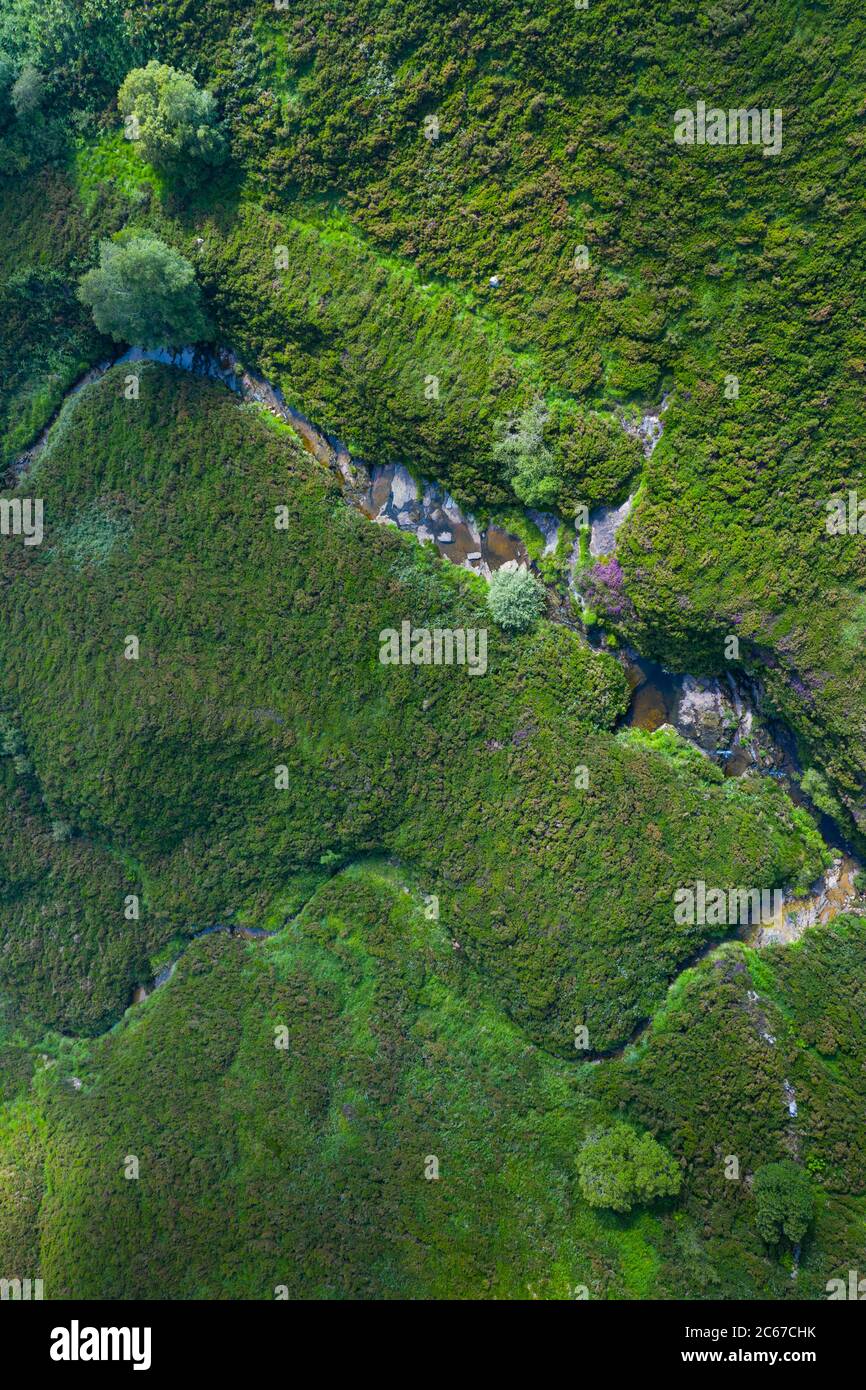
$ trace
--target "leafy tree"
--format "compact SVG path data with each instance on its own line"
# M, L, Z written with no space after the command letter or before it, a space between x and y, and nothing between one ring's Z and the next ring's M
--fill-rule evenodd
M590 1205L625 1212L637 1203L651 1201L658 1197L677 1194L681 1184L681 1174L673 1157L648 1134L639 1135L625 1123L617 1123L610 1129L591 1134L584 1143L576 1159L581 1193Z
M492 452L495 459L502 465L505 476L517 497L529 506L548 507L555 505L560 487L552 453L544 442L543 433L548 411L543 400L539 397L518 417L508 420L502 428L501 438L494 444Z
M775 1245L781 1240L783 1233L793 1244L802 1240L812 1220L814 1209L814 1197L808 1173L789 1159L764 1165L755 1174L753 1189L756 1205L756 1225L761 1236L768 1244Z
M118 92L118 107L127 121L127 131L133 139L140 141L143 154L149 163L187 184L199 182L206 166L212 167L222 163L227 154L227 141L219 125L215 99L209 91L200 89L191 76L167 65L152 60L146 67L132 70L125 79Z
M539 395L519 414L499 423L498 436L490 451L516 496L527 505L567 513L579 504L605 504L622 495L627 482L639 470L642 460L639 445L611 418L585 411L574 402L555 399L548 403Z
M133 232L122 235L115 241L102 241L100 248L100 264L83 275L79 288L79 299L91 308L97 329L117 340L147 347L172 346L198 341L208 335L208 325L193 267L181 254L151 234Z
M835 797L824 775L815 768L808 768L801 780L801 789L812 801L818 809L833 818L844 820L845 814L839 800Z
M19 118L27 116L38 110L44 97L45 85L41 74L33 65L27 64L22 70L11 89L11 99L16 114Z
M523 631L531 626L543 610L545 602L545 592L543 587L525 567L514 570L500 569L493 574L487 594L487 604L492 617L501 627L515 631Z

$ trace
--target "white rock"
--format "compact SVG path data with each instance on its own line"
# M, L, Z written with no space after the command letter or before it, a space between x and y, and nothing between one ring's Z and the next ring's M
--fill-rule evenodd
M595 557L609 554L614 551L616 533L631 512L634 501L633 493L618 507L602 507L590 514L590 554Z
M391 499L394 510L399 512L405 509L410 503L414 503L417 499L417 489L415 481L404 466L400 465L396 468L391 487Z

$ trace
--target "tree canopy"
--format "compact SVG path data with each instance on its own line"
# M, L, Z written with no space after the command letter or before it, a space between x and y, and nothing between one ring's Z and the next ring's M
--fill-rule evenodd
M581 1193L590 1205L625 1212L637 1203L652 1201L658 1197L678 1194L682 1177L673 1157L649 1134L639 1135L625 1123L617 1123L610 1129L590 1134L578 1153L577 1166Z
M168 65L151 60L145 67L134 69L127 75L118 93L118 107L124 117L127 136L141 144L142 153L148 162L184 183L193 184L199 181L207 168L221 164L227 155L227 141L220 127L215 99L209 91L199 88L191 76Z
M508 570L503 568L493 573L487 597L488 608L495 621L502 627L514 631L523 631L530 627L543 611L545 600L544 588L527 569Z
M199 341L207 335L208 326L193 266L179 253L150 233L130 233L115 240L101 242L99 264L84 275L79 286L79 298L91 308L97 328L116 340L146 347L173 346Z
M761 1236L769 1244L775 1245L785 1236L794 1243L801 1241L811 1223L814 1209L814 1200L810 1179L807 1172L789 1159L776 1163L766 1164L756 1171L753 1188L756 1205L756 1225Z

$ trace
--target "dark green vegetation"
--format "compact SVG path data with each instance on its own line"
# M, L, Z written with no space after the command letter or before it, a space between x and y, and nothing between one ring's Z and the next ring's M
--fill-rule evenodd
M195 944L167 986L109 1037L87 1048L60 1049L18 1117L17 1179L20 1204L39 1216L45 1288L80 1296L222 1296L270 1298L281 1284L296 1298L411 1296L489 1297L569 1296L571 1281L591 1279L587 1240L615 1261L620 1239L575 1199L574 1152L588 1106L574 1085L573 1068L541 1053L493 1007L440 926L426 919L420 900L403 895L393 871L344 872L318 892L289 930L263 949L216 937ZM4 1261L18 1232L0 1227ZM140 1162L137 1181L124 1177L130 1155ZM51 1143L24 1142L47 1127Z
M323 0L307 0L283 14L253 3L227 8L198 29L175 5L134 5L173 61L198 63L231 119L236 153L259 193L278 212L304 207L312 236L328 238L334 198L348 211L358 255L411 266L419 279L435 286L439 323L471 306L473 324L498 346L496 358L465 373L442 369L445 432L417 428L411 445L392 433L424 413L423 377L440 371L442 355L426 344L414 366L414 333L363 361L368 396L386 395L391 421L375 441L473 493L492 483L497 424L525 409L539 393L568 407L573 440L575 415L628 398L657 402L665 386L677 388L624 548L624 565L642 645L682 666L724 669L724 636L736 632L744 661L768 673L772 691L856 816L866 781L863 745L862 600L866 561L860 537L827 537L825 500L864 483L858 441L864 433L862 316L863 252L861 91L866 75L858 6L850 0L824 5L785 0L706 7L600 0L584 12L561 0L543 6L402 4L371 0L340 16ZM328 302L291 293L288 338L333 344L332 369L315 350L324 421L368 442L352 418L353 324L364 297L383 300L376 281L352 269L349 240L341 248L352 288ZM784 111L783 149L775 159L752 147L684 147L673 144L673 112L700 97L724 107L750 105ZM245 237L246 266L234 265L230 281L234 309L275 239ZM592 466L561 497L591 503ZM261 346L280 339L261 307L242 314L262 324ZM561 471L567 451L551 414L549 446ZM622 493L629 472L622 467L607 479L607 501ZM335 410L327 379L333 375L351 398ZM315 275L293 249L293 285ZM466 442L471 435L479 476L466 475ZM509 390L505 364L513 360L522 386ZM290 347L286 366L294 386L299 354ZM740 380L736 399L724 394L731 374Z
M640 503L622 539L631 632L645 648L679 666L725 669L724 637L739 635L743 662L764 674L772 694L856 819L866 778L861 726L864 551L860 536L827 536L825 501L861 484L863 231L860 188L862 46L855 0L726 2L705 11L661 1L597 0L584 12L565 1L472 7L368 0L344 14L313 0L279 11L264 0L209 4L194 15L185 3L94 0L62 31L55 18L61 1L12 0L17 19L0 36L18 72L28 63L50 76L51 110L72 110L84 134L75 169L103 233L130 219L155 225L188 253L201 234L198 269L224 335L283 383L295 404L378 462L401 457L466 497L505 502L512 487L566 507L617 500L639 473L642 458L609 415L617 401L653 402L674 386L664 438L645 471ZM128 71L156 53L212 92L232 142L232 171L189 200L178 187L156 200L153 173L120 136L120 116L105 109ZM783 151L767 159L758 147L682 147L673 142L673 111L698 100L783 111ZM503 431L543 399L542 472L530 478L501 453Z
M353 512L288 431L214 387L164 368L122 366L65 407L20 493L45 498L45 545L2 538L0 567L0 1274L44 1275L49 1295L385 1296L823 1297L827 1278L862 1265L866 926L851 916L759 957L734 945L669 983L711 933L673 925L673 890L698 878L718 886L805 884L826 858L811 823L770 780L731 781L675 736L615 732L629 697L621 667L560 623L489 634L489 672L380 665L378 633L389 626L485 626L486 586ZM278 13L269 0L8 0L0 17L0 442L5 466L37 435L80 372L113 350L75 293L101 256L155 237L192 268L216 337L282 386L288 400L373 462L404 461L473 504L575 508L640 496L595 601L610 625L683 669L721 670L730 633L802 739L815 804L860 815L863 783L863 537L826 535L824 500L862 484L862 25L855 1L723 0L711 7L596 0L590 6L365 0L348 10L303 0ZM154 60L191 75L181 94L231 146L204 178L184 178L189 122L127 140L116 96L128 74ZM673 110L697 100L783 109L783 153L673 145ZM610 1171L630 1212L593 1207L581 1195L580 1156L624 1130L635 1138ZM615 413L655 404L671 388L664 436L648 464ZM284 930L266 946L192 933L226 920ZM124 1015L134 987L183 952L172 981ZM576 1039L586 1026L591 1054L616 1048L652 1015L637 1045L589 1065ZM141 337L142 323L99 317L105 331Z
M320 1295L355 1293L521 1294L532 1279L554 1296L581 1282L597 1293L645 1293L653 1288L653 1224L639 1236L591 1217L577 1195L577 1151L603 1114L578 1085L574 1027L586 1022L594 1049L619 1039L662 999L664 983L704 933L673 927L673 887L704 872L724 882L779 881L816 872L816 839L773 783L728 783L697 754L667 741L610 734L625 697L619 666L548 622L522 638L490 637L487 677L431 667L381 667L377 632L409 616L416 626L479 626L485 587L411 543L350 513L324 469L223 391L165 367L139 366L139 400L125 398L125 366L81 393L31 472L47 511L44 547L3 546L9 813L3 990L19 1089L22 1045L45 1027L92 1034L119 1015L163 942L226 915L279 928L335 863L388 850L413 884L418 949L429 934L445 977L470 1003L452 1006L433 984L416 1021L406 1017L419 969L378 890L370 906L357 873L336 879L247 970L294 946L329 901L361 959L384 952L403 973L374 990L379 1023L363 1023L371 1004L366 972L318 939L314 976L338 991L325 1012L289 954L280 987L265 978L246 1007L238 944L221 939L194 945L171 981L120 1031L89 1047L49 1038L38 1049L57 1061L10 1114L15 1180L38 1202L28 1134L47 1145L40 1266L55 1291L267 1295L295 1278ZM521 1154L521 1106L540 1104L529 1066L552 1088L541 1145ZM489 1147L489 1212L457 1240L467 1200L478 1184L478 1124ZM497 1221L512 1168L539 1205L537 1237L521 1197L511 1220ZM336 1030L328 1090L320 1062L331 1015L366 1041L353 1046ZM437 1238L417 1244L437 1193L444 1193ZM353 1191L352 1214L335 1223L331 1185ZM25 834L44 845L44 873L28 873ZM392 1181L382 1179L382 1125L391 1126ZM307 1122L286 1116L286 1069ZM344 1104L368 1118L358 1153ZM419 892L440 898L435 928L416 905ZM502 1087L502 1118L489 1130L489 1087ZM321 1170L322 1143L335 1127L334 1171ZM274 1025L295 1028L286 1057L274 1047ZM423 1160L441 1157L440 1183L424 1181ZM574 791L574 767L591 766L589 790ZM432 1093L418 1112L418 1085L430 1065ZM412 1061L441 1037L442 1062ZM139 1181L123 1176L127 1154L143 1161ZM140 895L140 920L125 920L127 895ZM139 635L139 660L124 659L129 635ZM289 532L273 525L279 506L289 506ZM286 1208L286 1165L300 1178ZM542 1215L554 1202L557 1222L542 1236ZM323 1229L336 1230L332 1250L320 1250ZM226 1097L214 1123L214 1090ZM143 1273L141 1250L158 1252Z
M673 926L673 888L704 873L719 882L780 882L816 872L816 838L772 781L731 782L675 739L610 733L626 699L620 668L565 629L544 622L523 638L490 635L488 675L378 663L378 632L410 615L414 625L480 625L485 586L347 509L330 477L292 441L217 387L151 364L139 366L139 399L126 397L126 366L86 390L60 422L28 480L46 500L45 546L4 545L7 814L3 915L9 1087L22 1098L8 1113L15 1197L5 1252L18 1249L21 1202L40 1204L40 1267L55 1293L270 1296L284 1282L296 1293L522 1295L533 1281L551 1297L583 1284L595 1294L676 1293L675 1273L659 1278L656 1248L673 1217L595 1218L579 1199L577 1157L585 1135L610 1121L586 1088L574 1045L575 1027L586 1022L593 1050L620 1039L662 1000L665 981L705 934ZM46 1028L94 1034L120 1014L164 942L226 916L279 928L337 864L387 850L401 870L340 874L271 945L248 950L222 937L194 944L169 983L117 1032L89 1046L49 1036L29 1094L24 1044ZM692 1158L670 1119L650 1118L678 1161ZM782 1099L766 1094L755 1124L773 1126ZM760 1255L755 1287L772 1286L774 1262ZM435 925L420 909L419 894L439 897ZM442 1162L440 1182L423 1179L428 1154ZM126 920L127 895L141 896L141 920ZM288 1054L274 1047L274 1027L290 1028ZM572 785L579 764L592 769L588 790ZM140 1158L140 1179L123 1176L128 1154ZM44 870L33 876L32 842L43 846ZM139 636L139 660L125 659L130 634ZM289 507L289 531L273 524L281 506ZM407 874L415 907L394 887ZM479 1136L487 1097L500 1096Z
M118 367L84 392L61 418L24 486L44 498L46 538L42 548L7 542L1 551L5 620L0 636L0 687L49 814L119 857L147 907L141 919L164 938L242 910L263 911L292 876L321 863L389 849L441 896L443 917L469 957L486 972L505 1009L556 1052L572 1051L574 1024L586 1021L595 1050L620 1042L660 999L664 982L711 932L673 925L673 896L677 886L700 877L719 884L799 882L814 876L822 861L818 835L773 783L727 781L699 755L672 757L665 743L610 735L628 700L621 668L567 629L544 622L523 638L489 633L487 676L475 679L459 668L382 666L378 632L399 626L485 627L485 584L349 510L331 477L292 440L241 409L225 389L151 364L137 367L139 397L127 399L128 367ZM42 1018L87 1032L105 1022L78 991L73 1015L46 1001ZM96 944L84 935L66 948L65 967L84 971ZM141 959L135 932L117 923L131 960ZM575 768L591 768L588 790L575 789ZM126 659L129 636L139 639L139 659ZM289 507L288 530L275 525L280 506ZM118 977L118 1005L129 996Z
M341 873L318 891L282 935L263 947L215 936L190 946L171 980L111 1034L89 1045L49 1038L29 1093L7 1109L0 1135L0 1253L6 1267L41 1268L51 1294L271 1298L281 1285L294 1297L575 1297L581 1286L593 1297L823 1297L827 1279L856 1266L866 1233L866 1194L837 1163L834 1143L812 1114L812 1093L797 1082L804 1117L796 1126L787 1117L781 1084L804 1047L812 999L796 990L791 1020L782 1020L763 990L778 983L774 967L764 973L758 1006L750 1003L738 952L720 967L705 962L678 991L641 1054L600 1068L558 1060L537 1048L494 1007L480 979L394 869L374 865ZM611 1120L604 1106L626 1106L632 1128L650 1122L676 1161L667 1180L681 1195L626 1216L595 1210L581 1201L575 1174L583 1143ZM789 1254L770 1249L757 1233L754 1184L766 1165L789 1167L791 1146L804 1144L819 1200L794 1284ZM864 965L866 923L851 922L831 943ZM833 983L815 958L801 963L826 999ZM847 1044L825 1063L828 1080L850 1054ZM857 1004L848 982L834 996L844 1010ZM739 1180L723 1176L730 1152L740 1155ZM778 1030L775 1048L759 1038L764 1021ZM864 1102L862 1072L848 1101Z
M776 1244L784 1237L794 1243L799 1243L807 1232L813 1216L814 1204L809 1176L791 1160L765 1165L755 1175L753 1187L756 1205L756 1220L759 1232L768 1244Z
M640 1047L621 1062L594 1070L595 1093L610 1107L625 1107L630 1119L658 1135L686 1167L680 1205L660 1246L665 1278L674 1280L682 1297L790 1296L825 1299L827 1279L857 1265L866 1235L866 1187L861 1161L866 1084L862 1062L866 1046L866 1003L863 984L866 961L866 921L848 917L808 934L793 947L776 947L757 955L735 946L680 978ZM760 1235L754 1185L763 1166L792 1162L810 1175L815 1204L814 1226L804 1238L800 1272L794 1290L789 1275L790 1241L771 1251ZM791 1116L785 1082L794 1090L798 1115ZM738 1178L729 1177L732 1156L738 1160ZM770 1255L774 1272L768 1283L766 1260Z

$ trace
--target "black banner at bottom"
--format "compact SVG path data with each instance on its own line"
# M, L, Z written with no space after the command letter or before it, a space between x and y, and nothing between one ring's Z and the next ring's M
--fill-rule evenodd
M343 1364L354 1374L365 1364L407 1372L405 1354L393 1340L395 1332L425 1338L417 1373L455 1372L455 1348L447 1336L452 1329L461 1337L459 1360L468 1369L477 1356L488 1375L500 1354L506 1367L516 1351L550 1357L560 1331L566 1340L562 1352L582 1363L597 1356L611 1372L667 1373L675 1367L700 1373L709 1367L757 1369L773 1377L806 1367L825 1376L853 1363L862 1344L864 1320L855 1307L837 1306L860 1298L833 1301L768 1303L724 1302L671 1303L578 1301L566 1303L507 1305L507 1324L499 1324L503 1304L472 1304L472 1332L463 1322L468 1306L417 1303L259 1302L47 1302L15 1300L0 1301L0 1327L4 1356L18 1371L48 1373L52 1380L93 1379L103 1372L161 1376L168 1372L259 1373L269 1363L290 1369L301 1349L320 1360L331 1374Z

